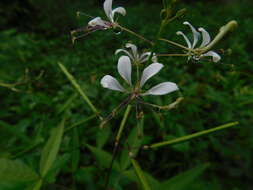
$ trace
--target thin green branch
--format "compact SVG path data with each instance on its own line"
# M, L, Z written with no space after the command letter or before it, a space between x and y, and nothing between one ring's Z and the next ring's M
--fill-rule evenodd
M81 88L79 84L78 84L73 76L74 75L71 75L68 71L65 66L60 63L58 63L59 66L63 72L67 77L70 81L71 83L80 94L84 100L90 107L95 114L101 119L103 118L100 116L98 111L92 103L88 97L85 93Z
M184 142L192 139L200 137L206 135L216 132L220 131L221 130L226 129L239 124L239 122L234 122L226 124L210 129L206 130L200 132L194 133L190 135L185 136L171 140L158 143L153 144L149 146L144 146L144 149L153 148L157 148L168 145L171 145Z

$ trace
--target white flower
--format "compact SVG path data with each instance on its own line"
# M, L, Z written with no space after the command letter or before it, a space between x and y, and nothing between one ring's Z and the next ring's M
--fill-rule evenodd
M178 90L178 86L174 83L170 82L164 82L157 85L153 87L144 93L140 92L145 83L153 76L159 72L163 67L163 64L157 63L153 63L144 69L141 79L137 88L134 88L132 84L131 75L132 71L132 67L130 58L127 56L121 56L119 59L117 68L119 73L124 80L132 87L132 93L136 94L136 96L155 95L164 95L174 91ZM109 75L105 75L101 80L101 85L105 88L111 89L112 90L123 92L128 92L115 78Z
M115 15L116 13L120 14L124 16L126 15L126 11L125 8L121 7L118 7L114 9L112 9L112 1L114 0L105 0L104 4L103 5L105 13L109 21L102 20L100 17L97 17L91 20L88 24L88 26L95 27L101 27L103 29L107 29L113 27L113 26L115 23Z
M136 62L138 63L142 63L148 61L149 57L151 54L151 52L147 52L140 54L138 53L136 45L129 43L128 42L125 46L126 48L130 48L130 50L129 51L124 49L117 49L115 52L115 54L117 54L121 52L123 52L129 56L132 61L136 63ZM152 59L153 62L157 62L157 58L155 54L153 54Z
M188 22L187 21L182 24L187 25L191 28L193 35L193 42L191 43L187 36L183 33L184 32L179 31L175 34L180 35L182 35L184 38L187 44L187 46L190 50L194 50L196 46L199 41L201 34L202 36L202 41L199 47L197 48L203 48L207 46L210 43L211 39L209 33L203 28L198 28L198 31ZM221 59L220 55L213 51L209 51L206 53L199 55L191 55L192 51L190 51L190 57L194 58L195 60L199 60L200 58L207 57L212 57L213 62L217 62Z

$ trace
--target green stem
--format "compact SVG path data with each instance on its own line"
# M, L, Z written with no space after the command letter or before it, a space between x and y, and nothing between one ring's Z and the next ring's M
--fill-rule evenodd
M120 127L117 134L116 139L116 143L118 143L121 137L122 132L124 128L128 117L131 110L131 105L128 105L124 114L124 116L121 122Z
M58 63L59 66L63 72L67 77L70 81L71 83L79 93L86 102L90 107L95 114L101 119L102 119L101 116L100 116L98 111L92 103L88 97L85 93L81 88L79 84L78 84L73 76L74 75L71 75L68 71L65 66L60 63Z
M185 141L186 141L203 136L209 134L225 129L239 124L239 122L234 122L226 124L210 129L206 130L200 132L194 133L190 135L185 136L171 140L163 142L153 144L149 146L144 146L144 149L153 148L157 148L162 146L171 145L184 142Z
M141 183L141 186L142 184L144 190L151 190L151 189L143 172L142 171L142 170L138 163L135 159L131 158L131 162L134 168L135 172L139 179Z

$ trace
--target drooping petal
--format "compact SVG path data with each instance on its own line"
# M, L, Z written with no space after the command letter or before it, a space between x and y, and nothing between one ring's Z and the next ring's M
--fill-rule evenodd
M88 22L88 25L93 27L97 26L101 26L107 28L108 27L105 22L105 21L100 18L101 17L97 17Z
M208 44L210 43L211 39L209 34L204 28L200 28L198 29L202 34L202 42L200 46L200 48L204 47Z
M105 1L103 5L105 13L109 19L111 19L112 9L112 1L114 0L105 0Z
M126 91L115 78L109 75L104 76L101 80L101 82L100 82L103 87L106 88L117 91L125 92Z
M131 75L132 67L130 59L128 56L122 56L119 58L118 65L118 71L122 78L130 85L132 85L131 79Z
M142 74L141 80L140 83L140 87L142 87L148 79L149 79L156 74L163 68L163 64L158 63L154 63L145 68Z
M126 56L129 56L133 61L134 59L134 58L130 52L124 49L118 49L115 51L115 55L119 54L120 52L124 52L124 53L128 55Z
M217 62L220 61L221 58L220 55L213 51L209 51L206 53L201 55L201 57L208 57L209 56L210 57L211 55L213 62Z
M117 7L119 8L114 8L116 9L112 10L111 17L112 15L112 20L114 20L115 13L118 13L124 16L126 15L126 11L124 7Z
M197 31L189 22L185 21L183 24L187 25L191 28L193 35L193 43L191 48L193 49L197 43L199 39L199 35L200 35L198 31L197 33Z
M137 46L133 44L129 43L127 43L126 46L126 48L131 48L132 52L134 58L137 59L138 57Z
M164 95L170 93L179 89L177 85L175 83L169 82L164 82L162 83L161 83L153 87L149 90L146 92L140 95L143 95L141 96L150 95Z
M180 35L182 35L184 38L187 44L188 48L192 48L192 46L188 38L183 32L179 31L175 34Z
M148 61L149 57L151 54L151 52L146 52L142 54L141 53L140 59L140 63L142 63ZM152 62L157 62L157 57L155 53L153 53Z

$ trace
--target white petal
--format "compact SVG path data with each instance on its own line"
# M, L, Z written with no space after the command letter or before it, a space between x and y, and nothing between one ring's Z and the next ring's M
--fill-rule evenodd
M142 54L141 53L140 59L140 63L142 63L148 61L149 57L151 54L151 52L146 52ZM152 62L157 62L157 57L155 53L153 53Z
M101 82L100 82L103 87L106 88L117 91L121 91L122 92L126 91L115 78L109 75L104 76L101 80Z
M178 90L178 86L174 83L170 82L165 82L161 83L153 87L149 90L146 92L142 94L142 96L149 95L164 95L172 92Z
M132 57L131 53L126 50L122 49L118 49L115 51L115 55L119 54L120 52L124 52L124 53L128 55L126 56L128 56L133 60L134 60L133 55Z
M95 18L90 21L89 21L88 25L93 27L97 26L108 27L105 22L106 21L104 21L99 17L97 17Z
M163 68L163 64L158 63L154 63L145 68L142 74L141 80L140 83L140 87L142 87L148 79L149 79L156 74Z
M132 52L134 58L137 59L138 57L137 46L133 44L129 43L127 43L126 46L126 48L131 48Z
M112 9L112 0L105 0L104 4L103 5L105 13L109 19L111 19Z
M211 39L209 34L204 28L200 28L198 29L202 34L202 42L200 46L200 48L204 47L208 44L210 43Z
M212 57L213 62L217 62L221 59L220 55L213 51L209 51L206 53L201 55L201 57L205 57L210 56Z
M121 7L117 7L119 8L114 8L116 9L112 10L112 19L114 19L115 12L116 13L118 13L124 16L126 15L126 11L125 8Z
M194 48L197 43L199 39L199 34L200 36L199 32L197 32L195 28L188 22L187 21L182 24L188 25L191 29L193 34L193 43L191 48Z
M179 31L175 34L180 35L182 35L184 38L187 44L188 48L192 48L192 46L188 38L183 32Z
M118 65L118 71L119 73L122 77L128 84L132 85L131 80L131 75L132 67L130 59L128 56L122 56L119 58Z

